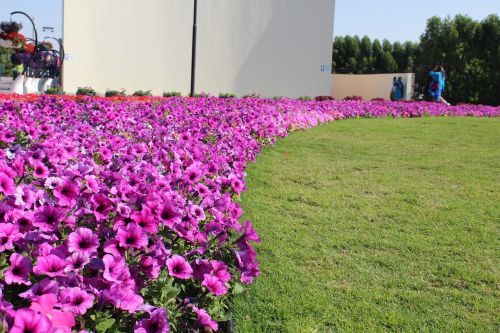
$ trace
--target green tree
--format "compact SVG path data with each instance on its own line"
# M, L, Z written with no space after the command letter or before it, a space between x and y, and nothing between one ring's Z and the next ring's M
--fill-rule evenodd
M379 68L382 73L392 73L397 72L398 68L398 65L389 51L384 51L380 59L380 68Z
M372 43L369 37L365 35L361 40L360 47L361 58L362 57L369 59L372 55Z

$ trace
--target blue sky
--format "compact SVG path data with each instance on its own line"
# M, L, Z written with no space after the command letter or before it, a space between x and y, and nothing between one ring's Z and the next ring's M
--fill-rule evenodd
M386 38L392 41L404 41L409 40L416 41L423 32L428 18L435 15L442 17L451 16L458 14L466 14L475 19L480 20L492 13L500 14L500 0L419 0L415 1L401 0L336 0L336 12L334 32L337 35L356 34L360 36L367 35L372 38ZM59 38L62 34L62 0L0 0L0 20L9 20L9 13L15 10L22 10L35 17L35 22L42 37L50 35ZM24 23L23 33L30 37L32 33L29 22L21 16L17 16L15 19ZM54 34L42 33L42 26L52 26L56 29Z
M41 39L45 36L60 37L62 36L62 0L0 0L0 21L8 21L10 18L10 13L14 11L22 11L35 18L35 23ZM26 36L32 38L32 32L31 25L29 22L24 16L16 15L13 20L22 22L24 26L23 30L21 32ZM44 26L50 26L55 28L55 32L53 34L49 33L43 33L42 28Z
M449 15L453 17L457 14L465 14L477 20L482 20L488 15L494 13L500 16L500 0L418 0L414 1L402 0L336 0L336 8L334 30L334 35L367 35L371 38L388 39L392 41L417 41L425 29L427 19L433 16L445 17Z

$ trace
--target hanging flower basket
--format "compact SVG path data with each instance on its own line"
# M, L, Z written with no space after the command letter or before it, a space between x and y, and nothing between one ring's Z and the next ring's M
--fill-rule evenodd
M37 49L40 51L48 51L52 50L53 47L51 43L46 41L42 42L37 45Z
M11 21L5 21L0 23L0 30L3 32L8 34L9 33L15 32L16 33L20 31L23 27L22 23L15 22Z
M16 49L24 48L24 46L26 42L26 38L21 34L17 32L12 32L8 33L4 32L0 32L0 39L12 42L10 47Z

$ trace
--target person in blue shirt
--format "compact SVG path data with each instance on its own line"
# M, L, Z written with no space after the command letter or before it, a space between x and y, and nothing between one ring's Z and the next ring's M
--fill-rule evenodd
M444 72L442 66L436 65L433 70L429 72L429 76L432 80L432 81L429 88L429 93L433 100L437 102L445 102L441 95L444 88L445 83L444 82Z

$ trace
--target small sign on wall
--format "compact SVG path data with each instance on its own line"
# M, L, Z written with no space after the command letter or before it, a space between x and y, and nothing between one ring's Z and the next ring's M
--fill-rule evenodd
M330 65L321 65L321 72L326 72L331 73L332 71L332 66Z

